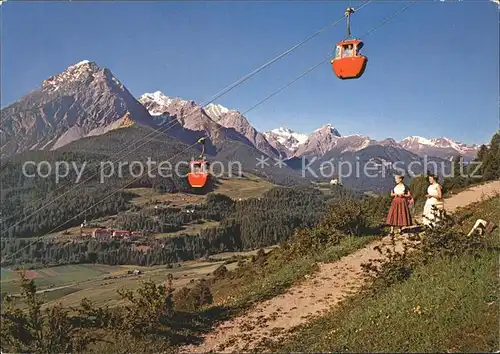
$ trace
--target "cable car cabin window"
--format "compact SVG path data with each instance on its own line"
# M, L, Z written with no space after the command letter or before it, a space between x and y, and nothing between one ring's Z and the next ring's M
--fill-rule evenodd
M341 47L337 45L336 47L335 58L341 58Z
M205 170L204 166L203 166L199 164L194 164L192 167L192 172L195 173L201 173L205 172Z
M207 173L208 167L209 167L208 163L195 163L191 165L191 172L196 173Z
M355 49L355 54L357 55L361 55L360 52L364 45L363 42L359 42L361 43L358 43Z
M352 44L348 44L343 46L343 53L342 57L352 57L354 54L354 49Z

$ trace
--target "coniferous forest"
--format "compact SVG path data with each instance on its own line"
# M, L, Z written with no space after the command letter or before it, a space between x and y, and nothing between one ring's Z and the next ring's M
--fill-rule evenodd
M204 229L197 235L182 235L160 239L148 238L137 241L121 241L99 242L91 238L87 238L63 242L56 240L40 239L33 244L33 240L13 237L1 239L2 257L15 252L19 252L7 265L15 266L26 265L37 267L77 263L98 263L112 265L129 264L147 266L166 264L194 259L219 252L248 250L277 244L292 234L294 229L315 225L331 201L347 198L360 198L360 196L340 187L328 196L316 189L304 187L296 188L276 187L259 198L253 198L237 202L224 195L212 193L208 195L203 205L189 206L185 209L167 208L163 210L142 210L119 213L116 222L117 227L133 230L144 230L152 233L176 231L186 224L202 220L211 220L220 222L217 226ZM147 252L136 250L133 246L139 243L150 247ZM192 207L192 213L185 212Z

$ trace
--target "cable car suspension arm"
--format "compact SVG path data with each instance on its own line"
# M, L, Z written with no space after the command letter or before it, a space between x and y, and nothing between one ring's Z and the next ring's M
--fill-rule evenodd
M201 137L203 138L198 139L198 143L202 145L202 151L200 155L200 159L204 160L205 159L204 155L205 151L205 143L206 137Z
M346 41L348 38L349 40L351 36L350 23L350 15L354 13L355 12L354 8L350 7L346 9L345 16L347 20L347 28Z

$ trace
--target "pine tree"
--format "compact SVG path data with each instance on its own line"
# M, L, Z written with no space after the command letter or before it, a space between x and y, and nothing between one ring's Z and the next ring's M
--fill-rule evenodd
M483 180L494 180L500 178L500 133L496 133L492 138L488 152L484 159L484 171Z

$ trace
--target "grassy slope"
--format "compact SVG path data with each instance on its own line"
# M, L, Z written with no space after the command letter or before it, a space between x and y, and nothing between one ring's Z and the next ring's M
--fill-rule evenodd
M362 293L347 301L336 311L311 323L297 331L288 341L276 349L280 351L346 351L350 352L371 351L399 352L404 351L455 351L477 352L498 350L498 325L499 321L498 300L498 256L494 251L482 250L479 257L466 256L454 259L433 259L430 263L420 266L408 281L371 293ZM500 197L485 201L460 211L466 219L463 225L463 230L468 230L476 217L500 216ZM491 237L493 243L498 243L498 234Z
M326 247L321 253L311 257L306 257L284 262L279 256L279 250L276 250L275 256L269 255L267 265L260 267L253 263L248 263L231 272L232 276L217 280L210 286L213 297L213 304L199 311L195 319L188 320L188 325L184 323L178 333L179 337L187 338L176 343L176 345L189 344L199 341L204 333L210 332L217 323L239 315L256 304L284 293L288 288L304 279L306 275L313 273L317 270L317 262L333 262L373 241L375 237L345 238L335 246Z
M467 257L453 261L439 259L419 269L407 282L396 285L374 297L360 296L347 303L339 310L312 323L302 330L280 349L284 351L339 351L359 352L368 350L376 352L469 351L476 352L491 351L497 347L498 312L497 283L497 257L490 253L477 260Z
M254 303L271 298L280 294L297 282L303 279L305 275L313 273L317 268L317 262L332 262L337 260L344 256L349 254L362 247L374 240L374 237L360 237L358 238L347 238L341 241L338 245L327 247L323 252L312 257L304 257L284 264L280 262L273 263L272 258L269 262L263 273L245 274L241 274L235 279L225 279L216 283L212 289L214 296L214 306L224 305L233 308L245 308Z
M234 199L257 197L263 194L267 191L276 186L276 185L258 177L245 173L245 177L221 178L216 188L215 193L224 194ZM137 195L131 202L137 205L145 205L146 203L155 201L162 202L170 202L172 206L183 206L189 204L199 204L205 199L205 195L199 195L183 193L159 193L149 188L133 188L127 190Z
M184 234L191 235L198 235L204 229L215 227L220 223L215 221L199 220L203 223L194 223L185 225L181 230L175 232L154 234L154 237L158 238L173 237L180 236Z

